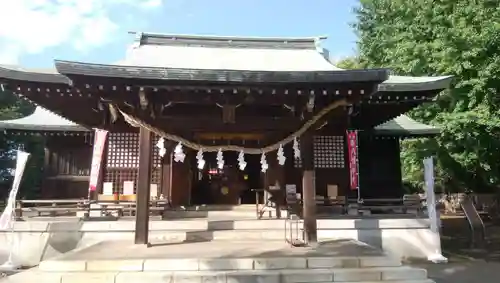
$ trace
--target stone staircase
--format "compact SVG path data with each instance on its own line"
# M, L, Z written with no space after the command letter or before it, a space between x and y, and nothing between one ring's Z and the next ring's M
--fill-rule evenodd
M98 245L93 248L69 254L57 259L42 262L37 268L11 276L5 281L0 282L25 283L43 282L48 283L130 283L141 282L156 283L205 282L238 283L282 283L351 282L367 283L371 282L408 283L433 283L428 279L426 270L404 266L398 261L364 246L339 245L311 248L290 248L279 242L264 243L258 242L248 242L224 243L210 242L208 243L185 244L148 248L139 246L111 243Z
M205 282L219 282L228 283L233 282L284 283L339 282L367 282L433 283L428 279L426 270L402 266L400 262L388 260L384 257L359 257L333 258L315 257L313 258L251 258L197 259L158 259L136 260L94 261L43 262L37 270L32 270L12 276L6 282L33 283L37 282L52 283L76 283L80 282L111 283L125 283L146 282L150 283Z

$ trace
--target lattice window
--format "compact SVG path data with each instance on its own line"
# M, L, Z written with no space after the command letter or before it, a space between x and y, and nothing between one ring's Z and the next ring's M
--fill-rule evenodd
M138 133L110 133L108 144L108 148L107 165L108 168L138 168L139 155L138 153L139 145Z
M134 193L137 187L137 182L138 172L137 168L107 168L105 176L105 182L113 182L113 192L123 194L123 185L125 181L134 181Z
M345 168L344 147L344 136L314 136L313 142L314 156L314 168ZM302 168L302 163L300 159L294 159L294 164L295 168Z
M161 167L161 158L159 154L159 150L156 145L158 142L159 138L160 137L155 135L152 139L152 144L151 148L152 152L152 160L153 168L156 167Z
M294 163L294 167L297 168L301 168L302 166L302 162L301 158L295 159L297 158L293 157Z
M139 133L110 133L108 142L105 181L113 183L114 192L123 193L123 181L134 181L134 193L137 188L137 183L139 159ZM160 185L161 175L161 158L157 149L156 144L159 138L160 137L154 136L151 142L152 157L151 178L151 183Z
M159 154L159 150L156 146L157 143L159 139L159 136L154 135L152 139L152 144L151 148L152 152L152 157L151 178L151 184L155 184L160 185L161 177L161 158Z
M314 164L315 168L345 168L344 151L344 136L314 136Z

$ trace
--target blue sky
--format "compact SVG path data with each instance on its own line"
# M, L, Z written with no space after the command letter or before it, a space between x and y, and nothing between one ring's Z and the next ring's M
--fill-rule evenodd
M111 63L123 58L126 47L133 41L133 35L129 35L126 31L144 31L164 33L226 35L251 36L309 36L326 35L330 38L323 43L330 50L333 57L340 58L354 53L356 37L349 25L355 20L352 10L357 4L357 0L187 0L1 0L0 8L5 16L0 17L0 64L18 64L29 67L51 67L54 59L58 59L102 63Z

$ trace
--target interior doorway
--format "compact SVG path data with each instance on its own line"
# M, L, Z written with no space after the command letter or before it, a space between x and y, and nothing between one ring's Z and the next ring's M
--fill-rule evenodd
M238 152L224 152L224 159L225 163L223 169L217 169L216 151L210 153L204 153L205 166L203 170L197 169L197 160L193 159L193 186L191 190L191 201L193 205L225 204L229 205L248 204L255 204L255 192L251 190L262 188L263 184L260 169L260 155L245 155L245 159L247 165L244 171L240 171L237 160Z

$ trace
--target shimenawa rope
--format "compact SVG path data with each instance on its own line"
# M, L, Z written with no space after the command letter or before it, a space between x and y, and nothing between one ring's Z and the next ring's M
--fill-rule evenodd
M230 145L222 146L214 146L198 144L190 141L177 135L167 133L162 130L152 126L139 119L128 114L118 108L119 111L127 123L134 127L142 127L164 138L181 144L194 150L202 150L205 152L215 152L219 150L226 151L234 151L238 152L242 151L246 154L259 154L266 153L277 150L281 145L285 145L291 142L296 138L298 138L310 128L315 125L317 121L334 109L338 107L348 105L347 101L344 99L332 103L324 108L309 120L296 131L287 137L271 145L261 148L248 148L240 146Z

